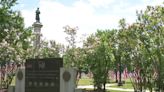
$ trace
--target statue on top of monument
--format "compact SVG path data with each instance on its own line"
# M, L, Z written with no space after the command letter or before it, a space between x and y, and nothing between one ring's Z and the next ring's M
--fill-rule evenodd
M40 18L39 15L40 13L39 8L37 8L36 13L36 22L40 22Z

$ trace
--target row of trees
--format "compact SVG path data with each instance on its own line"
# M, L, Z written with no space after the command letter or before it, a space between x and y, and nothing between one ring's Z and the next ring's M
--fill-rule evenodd
M157 91L163 91L164 89L163 85L164 81L164 40L164 8L161 4L161 6L147 6L146 10L144 11L136 12L137 18L136 22L130 25L126 23L125 19L121 19L119 22L119 27L118 29L106 30L97 30L96 34L92 34L83 42L83 47L79 48L73 47L67 50L71 52L66 52L65 55L67 57L66 61L70 61L65 65L72 64L73 62L73 66L78 68L79 71L86 69L90 70L93 74L94 84L95 87L98 92L102 91L105 92L105 84L107 83L108 77L108 71L116 69L117 70L122 70L122 66L127 67L129 72L135 73L135 75L130 77L135 91L142 91L147 89L151 91L151 92L154 90L153 89ZM88 68L85 67L87 66ZM121 71L120 74L121 76Z
M16 1L14 0L0 0L0 64L1 70L0 68L1 76L1 87L8 87L8 86L11 82L14 75L14 71L18 64L18 62L22 62L27 56L28 50L27 52L28 45L29 47L28 42L29 44L28 38L31 34L30 28L24 28L24 22L22 17L21 16L20 12L12 10L12 5L13 7L16 3ZM12 66L11 64L12 62ZM7 71L8 70L10 71ZM8 78L5 78L6 77Z

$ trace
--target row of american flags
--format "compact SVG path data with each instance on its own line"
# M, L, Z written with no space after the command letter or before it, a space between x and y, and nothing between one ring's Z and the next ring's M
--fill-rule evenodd
M17 64L11 63L12 64L7 64L1 67L0 68L0 74L1 80L5 80L6 76L12 74L10 73L14 73L14 72L17 68L18 67ZM124 68L123 72L121 74L121 78L125 80L129 78L134 78L132 79L140 80L141 79L140 76L140 70L139 69L133 72L129 72L127 68ZM109 79L116 79L116 73L117 75L117 80L119 80L119 71L115 72L116 71L109 71L108 74ZM92 76L94 75L90 72L86 75L90 78L94 77ZM153 77L156 78L158 74L156 73L158 72L154 72Z
M132 71L134 72L129 72L127 68L125 68L121 74L121 78L124 80L129 79L129 78L137 80L141 80L140 71L141 70ZM117 75L117 80L119 80L119 71L115 72L116 71L109 71L108 74L108 78L111 79L116 79L116 73ZM86 75L90 78L94 77L92 76L94 75L90 72ZM155 72L152 74L154 79L156 78L158 74L156 73L158 72Z

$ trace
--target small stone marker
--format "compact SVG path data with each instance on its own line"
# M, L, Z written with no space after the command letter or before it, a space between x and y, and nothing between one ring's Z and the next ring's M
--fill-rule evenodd
M71 68L66 69L64 68L60 68L60 92L75 92L76 84L76 73L77 73L75 69Z

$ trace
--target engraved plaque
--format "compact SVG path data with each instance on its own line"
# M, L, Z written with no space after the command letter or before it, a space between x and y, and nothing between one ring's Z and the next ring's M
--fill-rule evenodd
M51 85L52 88L54 85L55 85L52 81L50 85Z
M48 87L49 85L49 83L47 82L45 82L45 87Z
M20 69L17 74L17 76L18 80L22 80L23 78L23 73Z
M34 85L35 86L37 86L37 82L35 80Z
M39 82L39 86L43 86L43 83L41 82Z
M30 86L32 86L32 82L30 80L28 84Z
M26 60L25 67L25 92L55 92L53 91L57 92L60 92L60 68L63 67L63 59L61 58L47 58L45 59L30 59Z
M64 81L68 82L70 80L71 76L71 74L67 71L66 70L63 74L63 77Z

